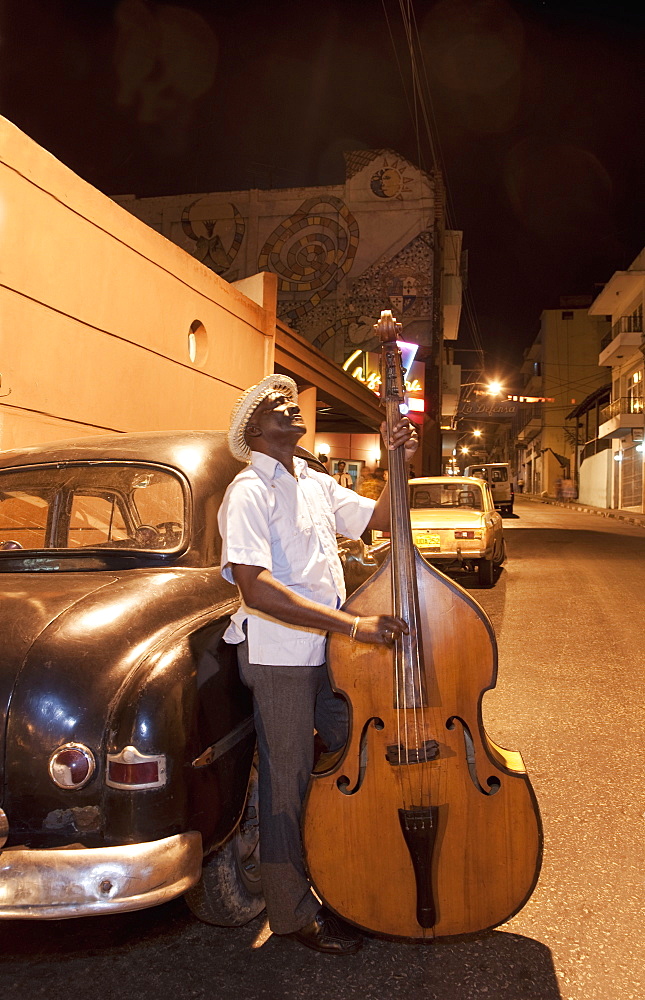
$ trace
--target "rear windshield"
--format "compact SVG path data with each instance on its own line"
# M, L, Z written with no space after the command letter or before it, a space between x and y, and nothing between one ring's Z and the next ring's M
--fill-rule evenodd
M410 504L412 509L463 508L474 510L483 510L482 490L478 485L453 482L442 483L422 484L411 486L410 497Z
M170 471L144 465L104 463L76 463L0 471L0 553L26 550L132 549L146 551L165 551L179 547L183 541L186 521L186 504L182 482Z
M466 472L471 476L484 479L490 482L508 482L508 470L506 466L496 467L489 467L483 466L481 467L472 467Z

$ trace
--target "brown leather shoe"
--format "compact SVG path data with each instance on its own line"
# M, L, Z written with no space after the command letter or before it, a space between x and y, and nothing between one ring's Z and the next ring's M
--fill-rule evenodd
M285 936L293 939L314 950L328 954L345 955L355 954L362 946L362 937L351 929L325 907L321 907L313 920L302 928Z

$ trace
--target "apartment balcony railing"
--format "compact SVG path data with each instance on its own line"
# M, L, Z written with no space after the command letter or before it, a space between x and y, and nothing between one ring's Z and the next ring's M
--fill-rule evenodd
M533 403L526 406L521 406L512 424L512 434L518 443L526 443L536 436L542 427L543 413L543 403Z
M603 423L615 417L625 414L643 414L644 408L644 402L642 397L620 397L601 409L600 414L600 422ZM639 420L636 426L641 425Z
M621 317L612 327L601 341L600 348L601 352L618 336L622 333L643 333L643 319L641 315L634 316L630 315Z
M597 438L586 443L580 451L579 458L580 465L587 459L605 450L611 449L611 439L607 438L601 439Z

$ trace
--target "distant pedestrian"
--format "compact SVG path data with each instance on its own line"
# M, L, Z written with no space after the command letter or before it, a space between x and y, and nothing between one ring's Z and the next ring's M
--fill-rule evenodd
M524 479L521 477L517 480L518 489L519 493L523 493L524 489L525 483Z
M345 471L346 463L343 461L339 461L337 465L337 472L333 475L333 479L341 486L350 489L354 489L354 483L350 474Z

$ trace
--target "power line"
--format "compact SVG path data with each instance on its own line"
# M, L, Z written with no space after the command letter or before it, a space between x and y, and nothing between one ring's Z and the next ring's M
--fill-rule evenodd
M445 220L447 229L455 229L455 215L449 181L442 153L439 133L414 8L412 0L399 0L399 7L407 48L411 79L411 96L409 93L386 5L386 0L381 1L402 84L404 94L416 136L417 152L420 167L425 170L422 141L422 129L430 154L432 168L442 176L445 192ZM470 290L462 287L462 308L469 327L474 349L479 356L480 368L484 369L484 349L475 308Z

